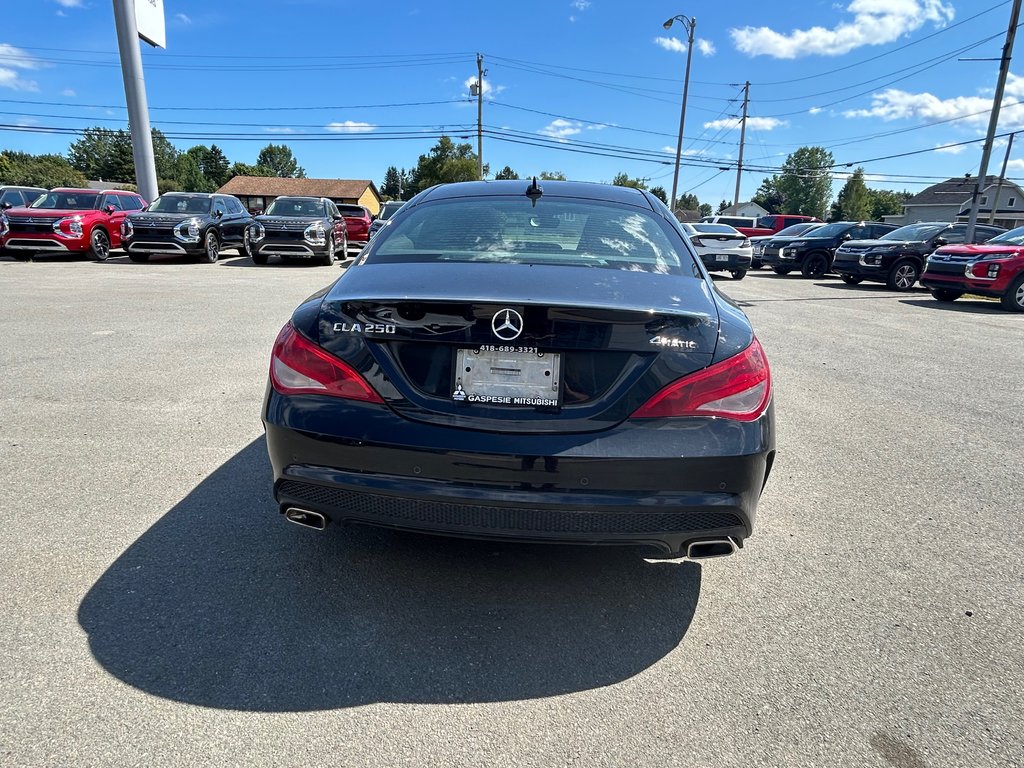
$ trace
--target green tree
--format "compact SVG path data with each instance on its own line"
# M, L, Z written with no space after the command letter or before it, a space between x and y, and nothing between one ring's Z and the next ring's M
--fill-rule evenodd
M71 143L68 154L70 164L85 175L87 179L123 182L132 182L135 178L134 161L130 136L127 131L110 129L101 127L86 128L79 139Z
M649 190L653 195L657 197L663 202L667 204L667 192L663 187L659 186L654 187Z
M269 177L278 175L273 170L267 167L259 165L253 165L237 161L231 165L228 173L230 178L237 176L248 176Z
M203 153L192 151L200 148L194 147L188 151L179 155L176 169L175 178L182 192L213 192L212 185L202 172L196 156Z
M0 151L0 182L7 184L50 188L62 186L81 187L86 183L85 175L71 166L67 159L57 154L32 155L24 152Z
M229 171L230 165L228 159L222 150L215 144L212 143L203 160L200 164L200 168L203 174L212 185L217 189L224 185L230 178Z
M386 171L383 182L380 188L381 196L391 200L400 200L404 191L402 174L396 166L389 166Z
M556 180L563 181L567 180L565 174L560 171L541 171L538 176L538 180Z
M694 193L681 194L677 199L677 208L684 210L698 210L700 206L699 199ZM653 188L651 191L654 192Z
M178 151L160 130L153 128L151 132L156 171L158 179L173 176L176 166Z
M731 204L728 201L723 199L719 204L716 211L717 214L722 214L725 210L729 208Z
M912 195L909 191L897 192L889 190L882 190L870 189L871 208L870 219L880 222L885 215L900 215L903 211L903 205Z
M436 145L426 154L420 156L417 166L413 171L410 186L419 192L437 184L467 181L478 179L478 159L469 143L456 144L447 136L441 136ZM484 175L488 172L485 164Z
M864 181L864 172L863 168L858 167L848 179L839 193L834 208L839 220L853 221L870 220L872 212L872 196Z
M305 178L305 169L299 166L290 148L285 144L277 145L271 143L264 147L260 152L257 158L257 166L263 166L271 170L273 176L288 178Z
M644 179L640 178L630 178L626 172L620 172L612 179L612 185L629 187L642 190L647 188Z
M521 177L509 166L507 165L499 171L495 176L495 180L517 180Z
M772 176L764 179L752 198L752 202L754 202L761 206L771 213L779 213L783 212L785 205L785 200L782 193L778 188L778 176Z
M712 215L712 208L711 204L707 203L703 203L698 206L698 211L701 217L709 216Z
M833 155L822 147L800 147L788 156L782 167L781 173L775 177L775 185L784 200L782 213L809 215L824 218L829 210L831 195Z

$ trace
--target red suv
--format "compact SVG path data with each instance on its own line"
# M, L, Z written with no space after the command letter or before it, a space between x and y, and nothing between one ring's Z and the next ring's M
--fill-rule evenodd
M932 296L940 301L953 301L966 293L998 298L1005 310L1024 312L1024 226L999 235L980 245L953 245L940 247L928 259L919 281L931 290Z
M0 247L9 255L22 260L27 260L37 253L86 253L95 260L105 261L112 250L121 246L121 223L127 212L141 210L146 204L142 197L134 193L120 190L101 191L84 189L57 188L36 199L30 206L12 208L4 212L0 225Z
M372 217L368 210L362 206L347 204L336 204L346 222L348 233L349 243L360 248L368 242L370 225L372 221Z

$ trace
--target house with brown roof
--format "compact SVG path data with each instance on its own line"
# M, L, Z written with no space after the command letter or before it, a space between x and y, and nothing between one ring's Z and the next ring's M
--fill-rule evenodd
M381 205L381 196L372 180L320 179L242 176L235 176L219 189L217 193L235 195L249 211L264 211L274 199L281 196L302 196L325 197L339 204L360 205L368 209L373 216L378 215Z
M924 189L903 204L904 214L884 216L884 222L900 225L929 221L966 222L969 217L973 192L976 179L972 177L956 177ZM1012 181L990 174L981 186L978 204L979 208L978 223L989 223L990 219L995 225L1011 229L1024 224L1024 190Z

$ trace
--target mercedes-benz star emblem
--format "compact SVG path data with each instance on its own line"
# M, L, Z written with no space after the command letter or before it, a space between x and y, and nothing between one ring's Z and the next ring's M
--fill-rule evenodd
M507 308L498 311L492 318L492 330L497 337L503 341L511 341L517 338L522 333L524 324L523 318L517 311Z

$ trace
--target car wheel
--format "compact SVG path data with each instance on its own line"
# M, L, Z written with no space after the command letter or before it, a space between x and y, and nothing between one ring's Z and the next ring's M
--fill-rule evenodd
M740 280L744 278L748 270L742 269L735 270L730 270L732 277L736 280Z
M932 289L931 294L935 299L941 302L952 302L959 298L963 295L963 292L947 289L937 288L939 289Z
M265 254L257 251L253 251L250 257L254 264L261 265L266 265L268 262L268 256Z
M1012 283L1007 291L1002 297L1001 302L1003 308L1009 311L1024 312L1024 275L1021 275Z
M110 239L106 232L101 228L97 228L93 230L90 240L89 254L95 261L106 261L110 254Z
M890 271L887 280L887 285L890 290L902 292L909 291L917 280L919 275L918 268L912 261L904 259L897 262Z
M215 231L211 229L207 231L204 243L203 260L209 263L216 263L219 258L220 245L218 237Z
M841 281L848 285L856 285L862 282L863 278L852 275L840 275Z
M144 263L149 261L151 254L147 253L133 252L129 252L128 255L130 261L137 263Z
M322 255L320 263L325 266L332 266L335 260L335 243L332 235L328 239L327 252Z
M243 233L243 245L238 249L238 253L243 256L252 257L252 251L249 230L247 226Z
M806 278L815 279L823 277L828 270L829 265L827 257L821 253L812 253L806 257L801 268L801 274Z
M773 272L778 275L782 276L783 275L788 275L792 271L791 268L785 267L772 267Z

